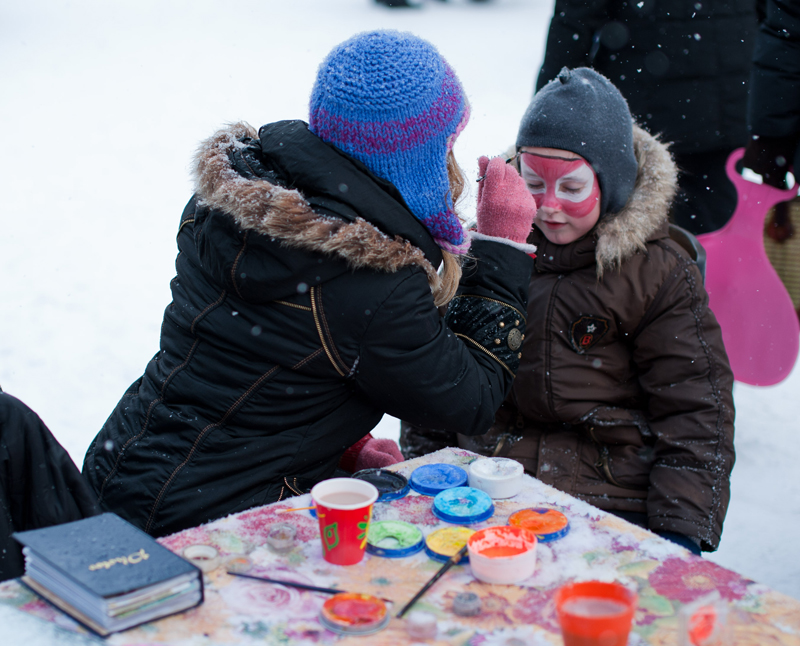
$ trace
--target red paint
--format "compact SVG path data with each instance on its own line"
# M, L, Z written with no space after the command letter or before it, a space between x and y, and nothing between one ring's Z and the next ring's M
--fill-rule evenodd
M627 644L634 613L638 604L638 594L618 583L609 583L597 581L585 581L562 586L555 595L555 602L565 646L623 646ZM586 598L602 601L618 602L621 611L613 614L600 614L591 616L570 613L568 609L571 602Z
M515 556L525 552L530 548L524 547L518 547L507 545L495 546L480 550L480 554L490 558Z
M509 525L514 526L522 527L531 531L537 535L545 535L554 533L562 530L568 525L568 519L562 512L549 509L545 510L541 509L524 509L513 513L509 518Z
M565 159L529 153L522 153L521 158L525 167L530 170L523 169L522 175L527 181L538 208L546 207L563 212L570 217L581 218L590 214L595 207L600 197L599 183L596 175L590 165L583 159ZM560 228L564 223L549 222L545 221L546 226L554 230Z
M354 593L341 593L327 600L323 605L322 611L326 619L338 625L347 626L364 626L368 624L376 624L382 621L386 614L386 605L380 600L373 596Z

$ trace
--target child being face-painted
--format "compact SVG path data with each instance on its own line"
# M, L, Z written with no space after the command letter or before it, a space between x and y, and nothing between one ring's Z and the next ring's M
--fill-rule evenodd
M718 323L710 310L701 272L686 250L670 239L668 213L677 185L677 170L666 145L634 124L626 101L610 81L590 68L566 70L535 94L522 119L513 157L539 208L528 241L537 247L530 284L520 365L510 393L496 415L492 428L483 436L442 437L438 432L405 425L400 442L408 458L454 443L483 455L513 458L523 464L526 472L543 482L655 532L697 553L717 549L729 500L729 477L734 462L732 376Z
M717 549L729 498L729 476L734 461L732 377L717 321L710 309L700 270L686 251L670 239L668 213L676 188L676 168L665 145L634 124L625 99L609 80L589 68L566 69L535 95L520 124L514 160L538 206L534 228L527 240L538 247L531 279L521 363L511 391L489 432L479 439L459 437L460 446L485 454L510 457L523 463L527 472L546 483L658 533L696 552Z

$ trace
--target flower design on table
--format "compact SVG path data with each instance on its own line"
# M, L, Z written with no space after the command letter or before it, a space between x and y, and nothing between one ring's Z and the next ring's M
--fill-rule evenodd
M374 520L402 520L418 526L435 526L441 522L432 512L433 497L417 495L408 495L403 498L387 503L379 503L374 506Z
M684 603L689 603L717 589L722 597L730 601L742 599L747 593L747 587L750 582L739 575L712 562L702 559L669 558L649 576L649 583L656 592L664 597Z
M200 526L157 539L159 543L176 553L180 554L185 547L192 545L209 545L211 542L206 526Z
M236 577L230 584L220 589L219 593L230 607L240 616L280 622L285 622L290 616L292 620L316 621L321 607L328 595L310 592L286 586ZM267 569L257 568L250 572L255 575L313 585L319 584L295 570L285 569Z
M237 524L236 533L245 537L252 537L253 544L258 545L263 543L271 525L278 523L291 523L297 530L296 538L298 542L305 542L316 539L318 534L318 521L306 511L290 512L286 513L279 510L300 507L304 507L312 504L309 496L288 499L285 505L270 507L263 507L244 512L236 518Z
M560 634L560 626L558 621L554 599L554 595L557 588L545 589L529 588L524 597L517 601L512 609L511 614L516 623L534 624L553 633Z

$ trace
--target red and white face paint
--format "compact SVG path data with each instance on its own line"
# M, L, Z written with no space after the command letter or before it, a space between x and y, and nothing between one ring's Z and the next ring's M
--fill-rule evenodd
M584 159L567 160L562 158L522 152L520 156L522 161L520 165L521 173L534 197L538 208L547 207L561 210L570 217L583 218L590 214L597 204L600 197L599 185L594 171Z
M556 244L569 244L590 232L599 220L601 192L596 174L589 164L580 156L565 150L546 148L528 148L520 152L520 172L537 204L537 211L534 222L548 240Z

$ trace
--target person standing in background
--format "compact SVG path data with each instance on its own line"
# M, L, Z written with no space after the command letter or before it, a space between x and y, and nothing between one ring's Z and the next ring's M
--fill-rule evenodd
M637 123L669 143L679 170L679 193L671 212L671 221L695 234L710 232L724 226L736 207L736 192L725 171L725 163L731 151L747 144L746 117L749 75L757 23L755 0L556 0L543 62L535 89L539 90L565 67L591 66L611 80L623 94Z
M787 188L786 172L800 167L800 49L800 3L796 0L762 0L759 4L759 31L757 35L751 74L747 118L750 135L741 165L761 175L764 183L780 188ZM778 241L792 237L793 229L789 214L788 201L777 204L769 234Z

